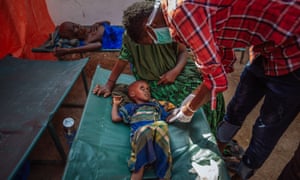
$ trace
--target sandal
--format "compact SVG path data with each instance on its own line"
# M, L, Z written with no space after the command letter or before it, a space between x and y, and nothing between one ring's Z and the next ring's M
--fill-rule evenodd
M236 140L231 140L226 146L222 154L223 154L224 157L235 157L240 160L241 160L244 153L244 149L238 144Z
M235 140L231 140L226 146L222 154L223 155L223 159L228 170L232 172L237 172L238 168L239 165L241 160L244 153L244 151L242 147L238 145L237 141Z
M223 159L228 170L234 173L238 171L238 168L241 160L235 157L231 156L232 157L228 156L230 157L223 157Z

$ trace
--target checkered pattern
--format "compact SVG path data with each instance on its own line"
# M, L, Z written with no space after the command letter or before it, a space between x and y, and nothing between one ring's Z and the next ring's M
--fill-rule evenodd
M299 36L300 30L300 0L294 0L287 1L263 0L178 0L174 6L174 0L163 0L161 5L172 35L176 39L184 43L193 50L196 56L196 62L202 73L204 78L204 83L208 88L212 89L212 108L214 109L216 104L215 99L216 93L224 91L228 86L225 74L232 71L235 60L232 48L239 48L254 45L260 45L265 42L271 41L275 45L264 54L264 47L260 51L268 59L264 64L266 75L274 76L278 76L286 74L300 68L300 40Z

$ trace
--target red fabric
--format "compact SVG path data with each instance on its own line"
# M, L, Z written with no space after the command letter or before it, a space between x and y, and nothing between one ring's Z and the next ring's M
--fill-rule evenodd
M16 57L21 58L30 59L53 60L58 59L51 53L35 53L31 52L31 48L37 47L44 43L48 38L50 33L55 30L55 26L53 22L48 13L47 4L46 6L45 0L0 0L0 22L1 26L0 39L0 58L2 58L8 54L11 54Z

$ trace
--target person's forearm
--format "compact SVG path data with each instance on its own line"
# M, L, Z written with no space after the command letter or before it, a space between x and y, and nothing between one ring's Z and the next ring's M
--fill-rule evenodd
M211 96L211 92L204 84L200 84L194 91L193 94L195 94L195 96L191 102L185 105L187 106L184 109L184 113L187 115L191 115L199 108L205 104L210 100Z
M127 61L122 60L118 60L112 69L112 71L106 84L112 86L113 86L128 63Z
M179 49L179 53L177 57L177 61L176 66L172 69L177 70L175 71L179 73L178 74L182 71L185 66L187 62L188 54L185 47L184 46L180 46Z
M185 66L187 62L186 59L186 57L182 57L185 55L180 55L179 54L178 59L176 66L171 70L174 72L178 75L181 73Z
M121 118L118 114L118 105L114 104L113 103L111 115L112 117L112 121L114 122L118 122L122 119Z
M91 51L100 50L101 47L101 43L99 42L95 42L97 43L92 43L82 46L74 48L69 48L68 53L79 53Z

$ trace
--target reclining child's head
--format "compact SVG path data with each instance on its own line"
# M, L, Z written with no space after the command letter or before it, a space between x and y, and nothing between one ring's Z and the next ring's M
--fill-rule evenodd
M128 95L135 103L139 104L143 103L148 102L151 100L150 88L148 83L146 81L142 80L138 80L129 85L128 90Z
M71 39L79 39L81 40L86 38L87 28L78 24L72 22L66 21L67 22L63 22L59 27L59 32L58 32L60 37L62 38Z

